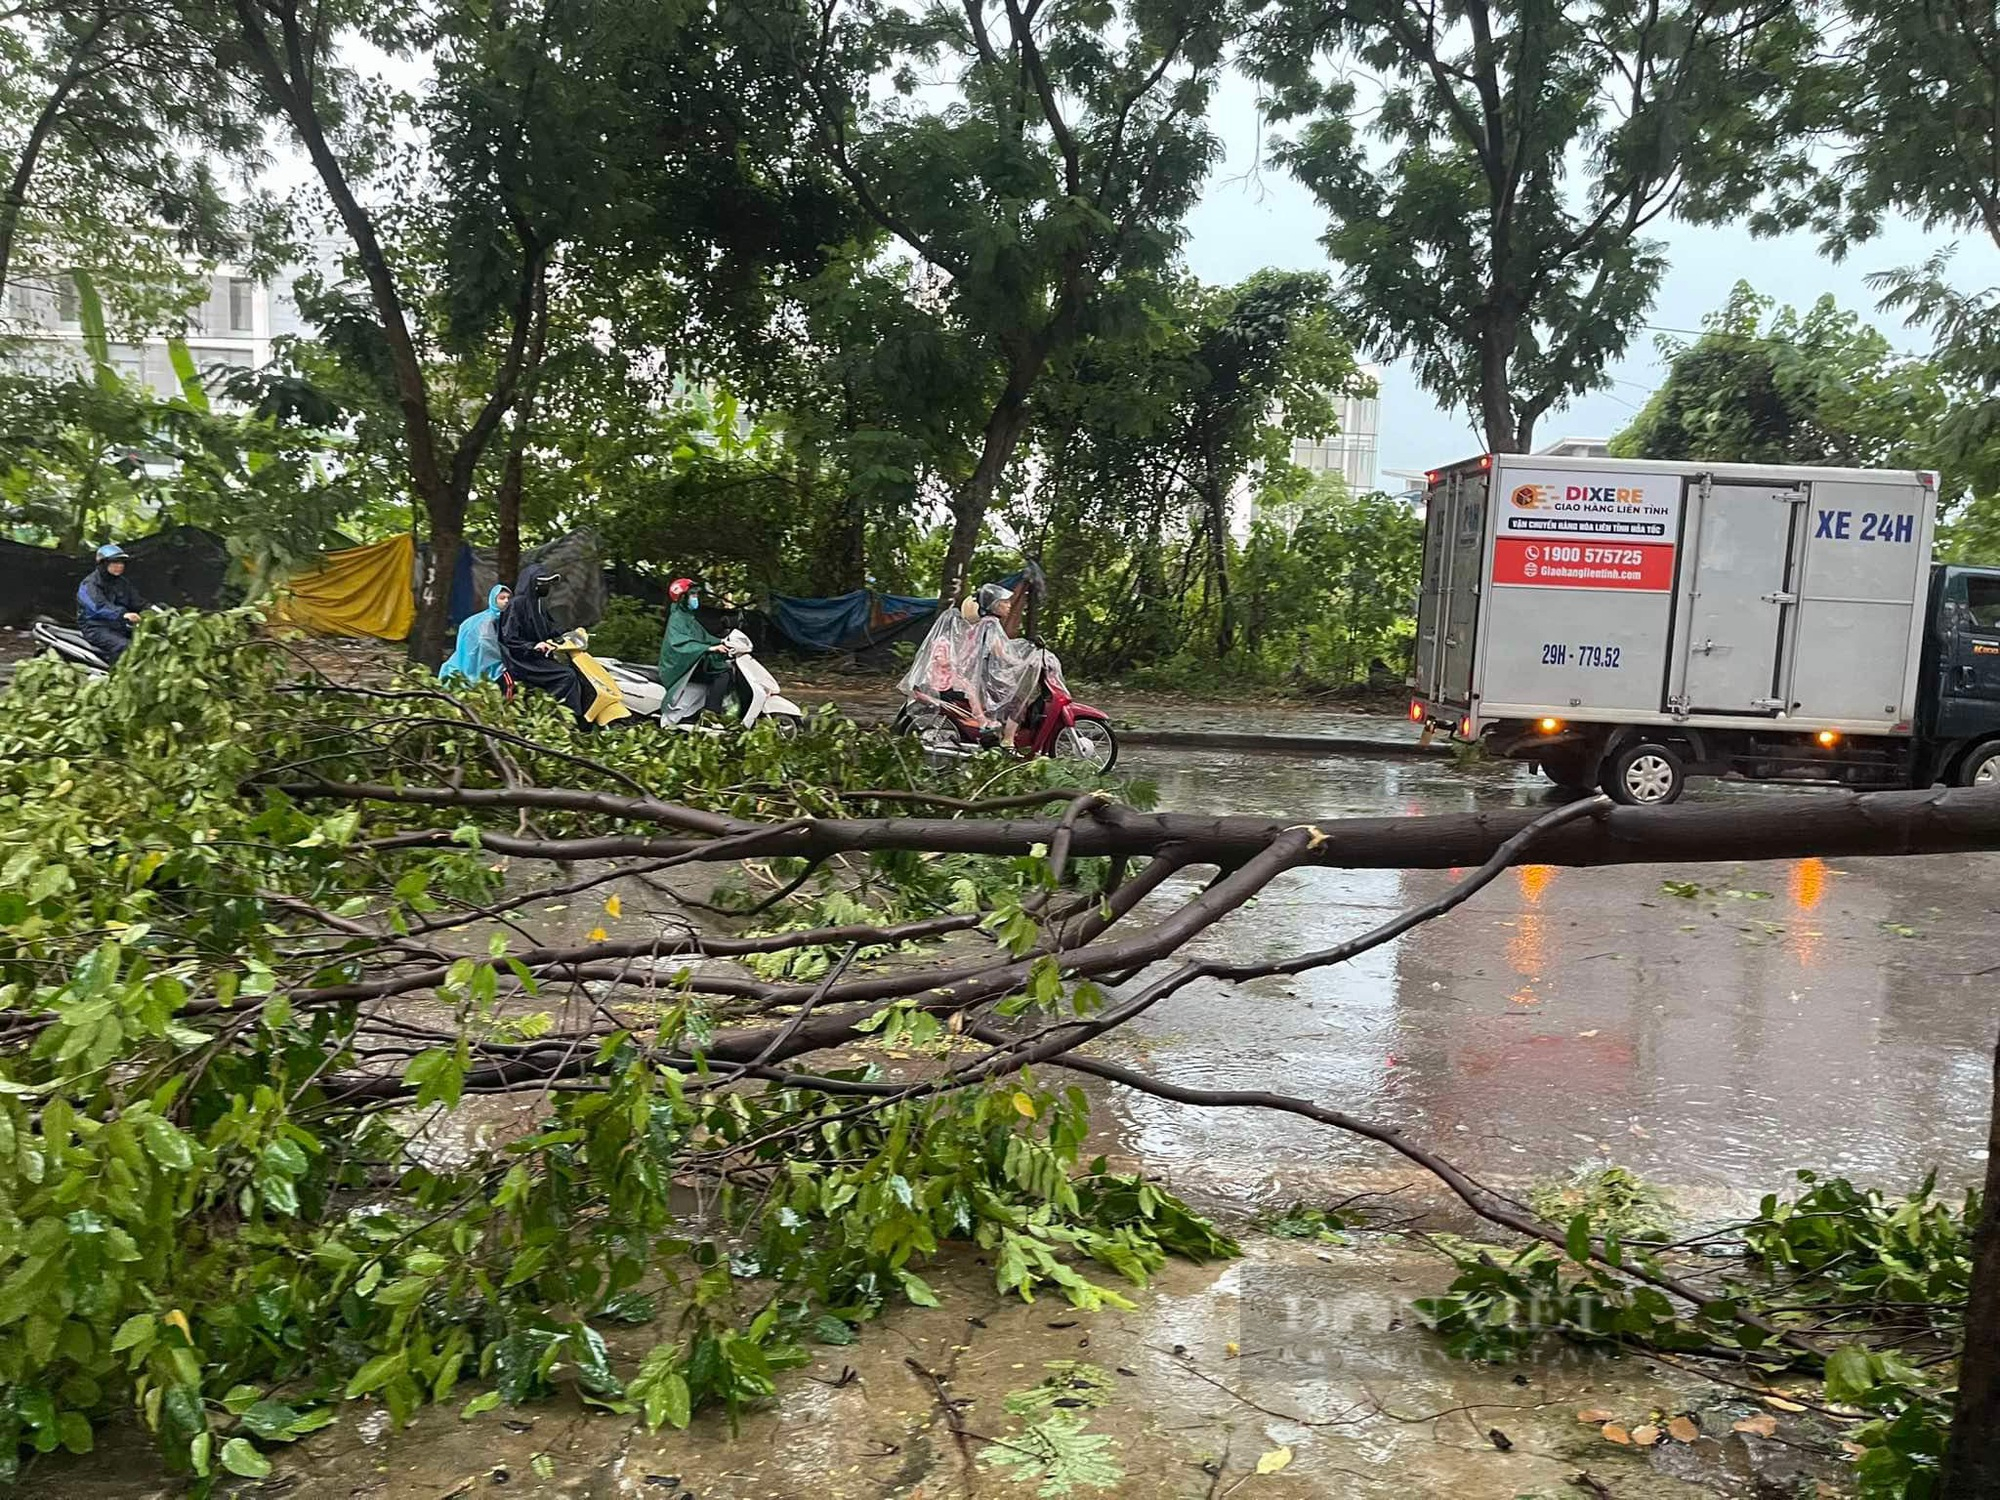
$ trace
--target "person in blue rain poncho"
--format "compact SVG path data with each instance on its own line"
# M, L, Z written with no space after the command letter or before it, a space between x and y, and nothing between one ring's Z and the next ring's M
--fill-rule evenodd
M498 621L511 596L511 589L505 584L495 584L489 592L486 609L470 616L459 625L455 652L439 668L440 679L461 678L476 681L494 681L500 679L505 669L497 632Z

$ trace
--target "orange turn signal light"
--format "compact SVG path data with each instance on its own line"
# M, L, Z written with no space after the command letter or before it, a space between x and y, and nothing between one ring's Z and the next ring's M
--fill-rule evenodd
M1544 717L1539 722L1538 727L1543 734L1554 734L1559 732L1564 728L1562 720L1551 717Z
M1818 743L1823 747L1830 748L1839 742L1840 737L1837 732L1830 730L1821 730L1816 736Z

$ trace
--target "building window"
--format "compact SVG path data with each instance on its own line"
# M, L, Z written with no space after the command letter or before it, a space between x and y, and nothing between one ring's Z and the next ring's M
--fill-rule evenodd
M247 278L233 277L228 279L229 327L234 332L251 332L253 327L253 282Z
M81 320L81 305L80 292L74 273L62 272L57 281L57 320L64 324L79 324Z

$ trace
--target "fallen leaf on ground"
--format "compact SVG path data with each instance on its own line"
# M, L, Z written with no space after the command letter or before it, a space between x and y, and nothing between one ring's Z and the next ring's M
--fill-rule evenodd
M1762 1413L1737 1421L1733 1425L1733 1430L1742 1433L1749 1433L1768 1438L1774 1436L1777 1426L1777 1419L1768 1413Z
M1842 1450L1851 1457L1859 1458L1865 1456L1869 1450L1866 1446L1844 1439L1841 1443Z
M609 936L605 928L599 926L593 928L588 935L588 940L592 942L604 942Z
M1640 1446L1652 1446L1661 1440L1661 1430L1656 1426L1648 1424L1633 1428L1630 1433L1631 1443Z
M1234 1358L1239 1356L1240 1352L1240 1345L1234 1341L1230 1341L1225 1344L1225 1356L1229 1358Z
M1677 1441L1683 1443L1694 1443L1700 1435L1700 1430L1696 1423L1683 1414L1672 1419L1668 1425L1667 1431Z
M1282 1471L1293 1459L1293 1450L1288 1446L1282 1446L1264 1453L1259 1459L1256 1466L1256 1473L1266 1475Z
M1578 1037L1583 1039L1594 1038L1600 1034L1599 1029L1592 1029L1578 1032Z
M1600 1429L1602 1435L1606 1440L1619 1445L1631 1445L1633 1439L1631 1433L1625 1428L1615 1423L1607 1422Z
M1768 1394L1763 1397L1766 1404L1775 1410L1788 1413L1802 1413L1808 1410L1805 1406L1774 1394Z
M1578 1412L1576 1420L1596 1426L1615 1419L1616 1413L1608 1410L1593 1408Z
M620 896L614 892L606 901L604 908L606 914L611 918L616 919L622 916L622 901Z

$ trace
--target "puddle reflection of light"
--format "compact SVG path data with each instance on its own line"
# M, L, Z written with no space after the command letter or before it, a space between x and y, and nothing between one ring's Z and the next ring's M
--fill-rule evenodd
M1791 948L1800 967L1812 967L1817 963L1822 933L1812 928L1807 918L1823 901L1830 871L1822 859L1814 856L1794 861L1790 871L1788 892L1795 914L1791 926Z
M1815 856L1794 861L1791 869L1789 885L1791 898L1795 909L1801 913L1811 912L1818 907L1824 896L1828 870L1823 860Z
M1530 906L1538 905L1543 894L1554 881L1558 872L1556 867L1545 865L1525 865L1514 868L1514 874L1523 899Z

